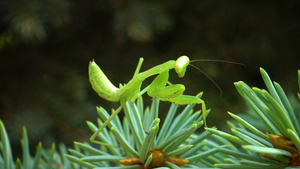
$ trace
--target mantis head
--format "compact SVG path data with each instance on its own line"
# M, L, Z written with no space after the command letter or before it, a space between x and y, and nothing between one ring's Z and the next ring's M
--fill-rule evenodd
M184 76L186 71L187 66L188 66L190 61L188 57L186 56L182 56L178 58L175 62L175 66L174 68L176 72L180 78Z

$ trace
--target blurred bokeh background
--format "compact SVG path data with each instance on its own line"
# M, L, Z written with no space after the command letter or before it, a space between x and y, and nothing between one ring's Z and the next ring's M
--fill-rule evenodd
M275 81L279 82L292 97L297 91L297 69L299 69L300 39L300 1L295 0L287 1L228 1L218 0L212 1L206 0L202 1L164 0L160 1L114 0L110 1L104 0L93 1L79 0L75 1L65 0L0 0L0 73L1 77L0 90L0 117L6 126L13 145L20 146L19 142L23 125L27 128L32 145L36 145L40 139L44 145L63 142L70 146L73 141L87 141L91 134L86 125L86 119L95 122L97 117L96 106L102 106L108 110L119 107L119 103L111 103L98 97L91 87L88 81L88 64L93 58L114 84L125 83L131 79L137 64L139 57L144 57L142 71L171 59L176 59L182 55L188 55L192 60L199 59L216 59L244 63L246 67L223 63L213 62L197 62L193 63L211 77L222 89L222 96L216 86L205 75L190 66L184 79L180 79L171 70L170 82L186 84L186 94L194 95L201 91L205 91L203 97L212 111L208 120L210 126L214 125L221 129L226 125L225 120L230 118L226 112L241 113L246 112L247 108L244 102L235 89L233 82L241 80L252 86L264 87L259 72L259 67L263 67ZM162 119L170 103L161 103L161 111ZM144 84L150 83L153 78L149 78ZM151 98L145 96L145 100L149 102Z

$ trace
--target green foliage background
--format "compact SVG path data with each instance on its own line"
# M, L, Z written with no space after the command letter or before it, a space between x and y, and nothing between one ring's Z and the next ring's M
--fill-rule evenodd
M187 89L185 93L194 95L204 90L204 99L212 110L209 120L210 126L215 125L219 128L225 126L224 118L229 118L226 111L241 113L246 111L245 104L234 88L233 82L242 80L250 85L254 84L259 87L264 87L259 74L259 67L263 67L268 73L286 89L296 89L297 82L296 73L300 63L299 54L300 25L299 21L300 2L295 0L287 1L224 1L220 0L212 1L185 1L181 0L167 1L140 1L136 0L124 1L107 1L101 0L97 1L39 0L24 0L20 1L2 0L0 6L1 23L0 28L0 116L7 128L12 144L18 145L22 130L22 126L26 126L33 146L41 140L50 146L51 142L64 142L71 145L74 140L78 141L87 140L91 134L87 129L85 120L96 121L97 116L95 106L101 105L107 109L118 107L118 103L110 103L98 97L89 84L87 70L89 61L94 59L115 85L128 82L131 78L135 69L139 57L145 58L142 68L144 70L171 59L176 59L182 55L188 55L192 59L218 59L238 62L246 64L246 68L230 64L205 62L193 63L207 73L222 89L223 93L221 97L217 87L200 72L190 67L184 79L179 79L173 71L170 78L172 83L183 83ZM144 83L151 83L150 79Z

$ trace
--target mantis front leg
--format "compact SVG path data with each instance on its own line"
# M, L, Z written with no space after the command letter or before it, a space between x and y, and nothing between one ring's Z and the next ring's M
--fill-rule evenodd
M169 75L169 71L165 71L157 76L153 81L147 88L147 92L149 96L153 97L158 98L163 101L169 101L179 105L192 104L201 104L204 123L206 127L206 115L207 117L206 111L206 107L205 102L201 99L197 97L188 95L182 95L185 89L184 85L178 84L177 84L166 86L168 82Z
M163 101L168 101L172 102L176 104L182 105L189 104L199 104L203 102L200 98L193 96L186 95L182 95L185 89L184 85L179 84L175 84L167 86L166 86L168 81L169 75L169 71L165 71L157 76L149 86L149 87L147 91L148 95L152 97L158 98Z

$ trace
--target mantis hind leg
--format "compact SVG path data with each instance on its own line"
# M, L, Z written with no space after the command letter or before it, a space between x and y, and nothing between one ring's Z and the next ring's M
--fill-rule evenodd
M108 126L109 123L115 118L118 113L122 110L123 106L121 106L116 110L111 114L111 115L98 129L90 138L90 140L92 143L99 144L104 146L116 148L121 150L125 152L125 156L126 154L125 150L124 150L121 148L114 145L107 144L107 143L96 140L95 140L96 138L106 126Z

